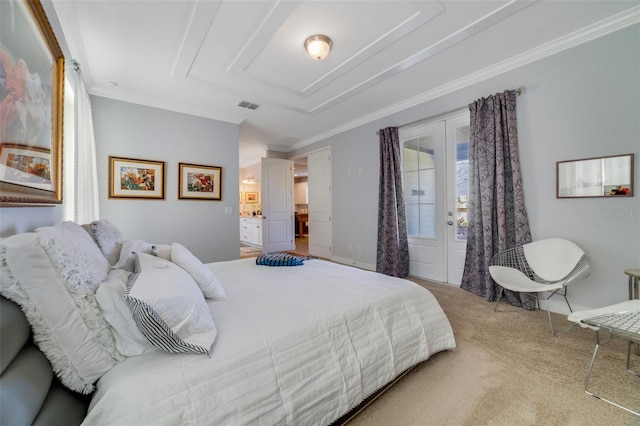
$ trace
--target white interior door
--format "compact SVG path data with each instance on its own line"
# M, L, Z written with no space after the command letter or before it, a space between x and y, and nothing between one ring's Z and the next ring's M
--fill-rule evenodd
M263 223L262 230L262 244L264 253L287 250L293 250L295 246L294 242L293 225L293 162L289 160L270 158L262 158L261 167L262 178L261 183Z
M331 258L332 248L332 229L331 216L332 212L331 193L331 157L330 148L325 148L308 156L308 208L309 230L309 254L312 255L325 258Z
M406 129L401 129L400 136L403 152L403 177L410 261L410 274L421 278L460 285L466 252L467 177L469 121L468 111L446 119Z

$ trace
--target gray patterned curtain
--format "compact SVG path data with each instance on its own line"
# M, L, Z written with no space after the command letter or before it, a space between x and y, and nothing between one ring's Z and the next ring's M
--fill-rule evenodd
M492 257L500 251L532 241L525 207L519 158L516 113L516 91L510 90L478 100L469 105L470 111L469 191L468 233L465 266L461 284L462 288L489 301L496 301L500 288L492 279L489 272ZM531 309L535 309L535 297L530 294L512 292L505 289L504 298L514 305Z
M409 257L406 224L406 218L403 194L400 147L397 127L389 127L379 131L380 147L380 167L378 221L377 250L376 271L390 276L405 277L409 274Z

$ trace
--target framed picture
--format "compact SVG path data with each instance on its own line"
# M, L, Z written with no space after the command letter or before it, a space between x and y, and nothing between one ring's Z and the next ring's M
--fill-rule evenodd
M556 177L557 183L556 194L557 198L613 197L632 197L634 193L634 154L626 154L610 156L589 158L556 162Z
M259 200L258 199L258 192L245 192L245 203L248 204L257 204Z
M4 143L0 145L0 164L2 164L2 177L3 181L27 187L50 191L52 186L51 165L51 153L49 149L24 145Z
M62 200L62 128L64 73L64 57L39 0L23 1L0 1L0 16L2 20L0 27L0 60L3 88L0 92L2 108L2 121L0 129L0 205L7 206L60 204ZM29 96L19 94L28 92Z
M221 200L221 179L222 171L221 167L213 166L179 163L179 181L178 186L179 190L178 199L208 200Z
M165 163L161 161L145 160L134 159L109 156L109 198L150 199L165 199L164 193L165 183L164 171Z

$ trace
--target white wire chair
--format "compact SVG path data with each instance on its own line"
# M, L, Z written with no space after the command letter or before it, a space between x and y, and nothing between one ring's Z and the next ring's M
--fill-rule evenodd
M560 238L550 238L533 242L502 251L494 256L489 270L492 278L501 288L494 310L496 309L505 289L518 292L535 293L538 307L541 299L546 301L547 312L552 336L557 337L571 327L555 334L549 307L549 299L556 294L562 295L570 311L573 312L567 297L567 286L584 279L590 274L590 266L586 255L582 249L574 243L568 240ZM551 292L547 297L541 297L540 293Z

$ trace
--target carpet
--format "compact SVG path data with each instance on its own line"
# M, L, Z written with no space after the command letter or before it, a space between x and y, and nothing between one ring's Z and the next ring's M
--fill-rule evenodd
M498 312L494 312L494 305L459 288L413 279L432 292L451 321L457 343L456 350L437 354L414 369L349 422L349 426L495 425L640 425L640 418L584 393L583 384L595 343L595 332L578 326L559 337L551 337L546 310L527 311L501 302ZM640 410L640 379L626 371L626 342L618 340L601 346L589 386L590 390L597 390L605 397ZM570 325L565 316L553 314L554 326L561 327ZM632 368L640 371L640 356L632 355Z

